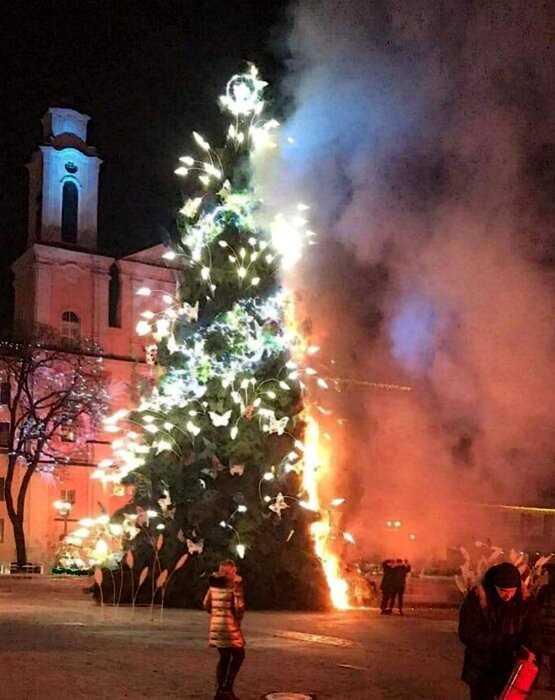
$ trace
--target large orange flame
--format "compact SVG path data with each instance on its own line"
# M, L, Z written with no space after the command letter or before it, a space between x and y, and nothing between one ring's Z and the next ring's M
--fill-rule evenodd
M320 514L320 519L311 525L311 533L316 554L321 561L329 588L332 603L335 608L344 610L350 607L348 600L348 584L340 575L340 559L332 550L332 532L331 511L322 507L320 495L320 488L325 479L330 477L330 457L329 450L325 448L320 437L320 426L311 413L310 407L305 405L303 416L306 423L306 430L304 438L303 486L307 496L306 507ZM298 310L292 293L287 293L284 311L285 323L295 340L292 346L292 356L302 366L304 357L309 350L308 338L303 335L297 315Z
M325 515L311 526L311 531L316 553L321 560L329 588L332 602L335 608L344 610L349 608L347 582L341 578L339 557L330 550L330 539L332 526L331 521L331 514L328 509ZM312 510L321 511L321 505L319 495L319 483L329 472L329 452L325 450L321 442L319 426L315 419L307 413L306 418L307 425L305 439L303 484L308 496L307 506Z

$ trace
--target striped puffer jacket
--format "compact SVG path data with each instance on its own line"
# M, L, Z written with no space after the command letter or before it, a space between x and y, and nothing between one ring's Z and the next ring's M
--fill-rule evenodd
M239 576L232 580L214 573L209 580L209 588L204 600L204 609L211 614L209 633L209 646L222 648L229 647L245 647L245 641L241 630L240 623L244 613L244 602L242 580Z

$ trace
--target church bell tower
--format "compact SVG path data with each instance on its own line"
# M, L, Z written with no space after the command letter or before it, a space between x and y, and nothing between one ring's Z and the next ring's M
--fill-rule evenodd
M99 170L102 162L96 153L96 149L87 145L87 124L90 117L72 109L53 107L47 111L42 120L43 128L43 142L35 152L27 166L29 173L29 212L28 245L35 243L51 243L95 252L97 248L97 225Z

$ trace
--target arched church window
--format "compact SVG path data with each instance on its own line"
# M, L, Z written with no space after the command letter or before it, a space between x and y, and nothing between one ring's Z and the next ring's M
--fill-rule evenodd
M114 263L110 269L109 292L109 327L121 328L121 287L119 271L118 265Z
M62 210L61 237L62 241L68 243L77 243L78 217L78 189L74 182L68 180L63 184L62 199Z
M73 311L66 311L62 313L62 323L61 330L62 342L66 345L73 346L78 345L81 336L80 321L79 317Z

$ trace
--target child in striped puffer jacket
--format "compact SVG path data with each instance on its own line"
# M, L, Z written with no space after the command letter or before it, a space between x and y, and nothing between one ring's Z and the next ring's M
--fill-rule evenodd
M220 563L218 571L210 576L209 587L204 600L204 609L210 613L209 645L217 648L220 656L217 668L217 689L215 700L238 700L233 691L233 684L245 657L245 642L241 629L241 622L244 612L244 602L242 580L238 575L235 563L231 560L225 560Z

